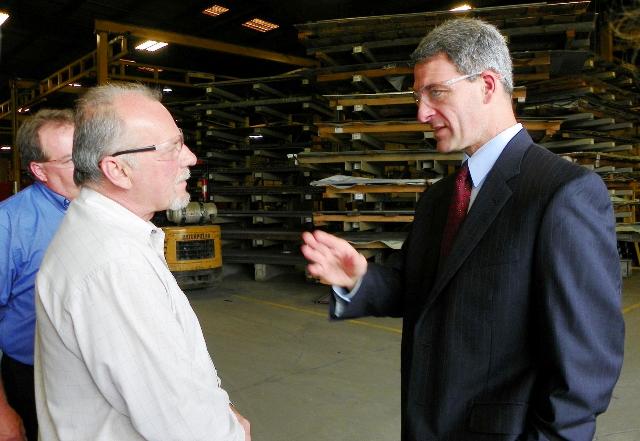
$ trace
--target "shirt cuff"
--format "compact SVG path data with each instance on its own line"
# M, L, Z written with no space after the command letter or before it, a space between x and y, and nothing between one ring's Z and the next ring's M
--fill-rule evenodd
M351 300L357 293L360 287L362 282L362 278L360 278L352 290L348 292L345 288L336 285L332 285L333 293L336 301L335 305L334 314L336 317L340 317L347 305Z

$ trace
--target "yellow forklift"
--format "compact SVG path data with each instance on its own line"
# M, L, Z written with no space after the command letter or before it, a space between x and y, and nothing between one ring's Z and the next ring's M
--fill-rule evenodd
M168 266L182 289L194 289L210 287L221 278L222 268L221 241L221 233L220 226L211 224L218 213L214 203L192 202L180 210L167 210L166 214L167 220L176 225L167 225L162 227L165 234L165 256Z

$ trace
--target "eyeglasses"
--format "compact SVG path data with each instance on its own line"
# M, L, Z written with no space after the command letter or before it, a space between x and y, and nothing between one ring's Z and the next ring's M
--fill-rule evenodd
M470 74L457 77L441 82L425 86L418 91L412 91L417 106L419 106L421 102L430 103L437 103L442 102L450 91L449 87L463 80L480 75L483 72L479 72Z
M180 129L180 133L179 135L167 141L157 144L118 151L109 155L110 156L114 157L126 154L138 153L154 151L160 152L163 160L170 160L178 157L184 145L184 136L182 130Z
M36 161L39 163L44 164L48 164L58 168L73 168L74 166L71 155L69 155L61 158L44 161Z

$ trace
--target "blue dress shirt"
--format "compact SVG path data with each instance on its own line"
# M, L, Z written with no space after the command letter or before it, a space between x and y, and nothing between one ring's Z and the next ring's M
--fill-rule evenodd
M472 191L468 210L470 209L487 176L504 149L511 139L523 128L522 124L517 123L497 135L485 144L470 157L465 152L463 162L467 160L472 182Z
M485 144L470 157L465 153L463 156L463 162L467 160L472 182L472 190L468 210L470 209L478 194L487 176L502 152L511 139L523 128L522 123L518 123L501 132ZM349 303L358 290L360 286L362 279L360 279L349 293L345 288L334 285L331 285L337 300L334 313L339 317L342 313L344 309L343 301Z
M35 293L35 277L47 248L62 220L70 201L50 189L40 182L37 182L4 201L0 202L0 351L23 364L33 365L35 317L34 297Z

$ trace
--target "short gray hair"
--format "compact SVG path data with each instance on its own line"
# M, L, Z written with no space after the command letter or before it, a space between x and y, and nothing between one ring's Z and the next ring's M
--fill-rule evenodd
M87 182L98 183L102 180L102 174L99 164L102 158L127 146L125 123L118 114L114 105L116 99L121 96L134 93L155 101L160 101L162 94L139 83L111 83L90 89L83 97L78 100L76 110L76 128L74 134L73 161L75 166L74 173L74 182L79 186ZM132 159L124 155L123 159L133 165Z
M512 62L506 40L496 27L479 19L462 18L447 21L436 27L424 37L411 56L411 60L416 64L427 60L439 54L445 54L461 74L467 75L488 70L492 70L498 74L506 92L512 94L513 86Z
M43 162L49 160L40 141L39 133L42 128L49 125L58 126L68 125L73 127L74 123L74 117L73 112L69 109L41 109L32 116L27 119L20 127L16 136L16 145L20 154L22 168L29 170L29 164L32 162Z

